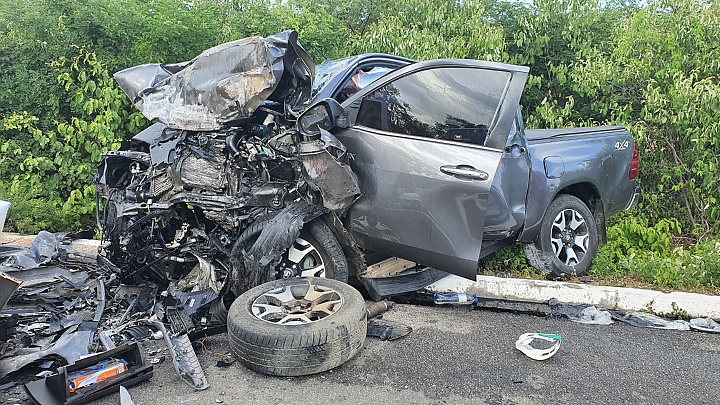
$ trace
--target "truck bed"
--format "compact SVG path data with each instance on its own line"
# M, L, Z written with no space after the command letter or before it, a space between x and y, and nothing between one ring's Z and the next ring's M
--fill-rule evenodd
M526 129L525 132L528 141L534 141L548 139L558 137L573 136L596 135L610 132L625 131L625 128L621 126L597 126L595 127L567 128L557 129Z

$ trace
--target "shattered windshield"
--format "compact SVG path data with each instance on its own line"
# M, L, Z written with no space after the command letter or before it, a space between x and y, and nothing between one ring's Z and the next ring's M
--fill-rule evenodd
M312 97L314 97L335 77L340 73L346 70L354 61L355 57L349 57L337 60L325 62L315 67L315 78L312 90Z

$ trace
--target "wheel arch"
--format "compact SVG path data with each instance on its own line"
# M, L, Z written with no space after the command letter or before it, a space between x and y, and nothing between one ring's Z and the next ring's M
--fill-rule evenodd
M548 206L560 195L566 194L574 196L581 200L590 210L593 215L597 229L599 244L603 246L607 244L605 209L601 195L597 186L593 183L585 181L586 182L579 182L567 185L557 191L548 202ZM518 238L519 241L527 243L535 240L541 231L540 220L536 226L529 228L525 228Z

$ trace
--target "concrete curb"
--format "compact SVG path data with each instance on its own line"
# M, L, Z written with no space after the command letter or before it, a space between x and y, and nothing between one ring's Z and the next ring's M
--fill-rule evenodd
M642 289L588 285L554 281L517 279L486 276L477 276L477 280L473 281L453 275L450 275L426 287L428 291L435 293L445 293L449 292L466 293L480 298L539 303L547 303L552 297L564 303L590 305L626 312L635 311L649 311L657 315L666 316L674 312L673 303L680 309L684 310L692 318L712 318L720 321L720 297L693 293L677 292L666 293Z
M554 281L502 278L487 276L480 276L474 281L452 275L450 275L424 288L431 292L443 293L450 292L467 293L480 298L524 302L547 304L550 299L554 298L564 303L596 306L623 312L638 311L649 311L657 315L666 316L674 312L673 303L693 318L711 318L720 321L720 296L714 296L692 293L679 292L665 293L658 291L630 288L588 285ZM82 252L88 254L96 254L101 241L88 239L78 239L72 241L68 249L72 252ZM21 246L28 246L36 236L1 233L0 244L11 244Z

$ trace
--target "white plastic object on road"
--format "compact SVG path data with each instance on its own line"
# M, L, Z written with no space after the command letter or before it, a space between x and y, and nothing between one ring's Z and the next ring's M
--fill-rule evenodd
M0 232L2 232L4 227L4 224L6 219L7 213L11 204L10 202L0 200Z
M553 334L533 333L526 333L519 337L515 344L516 348L532 359L541 361L552 357L559 349L562 338L560 335ZM554 342L554 345L546 349L538 349L531 346L530 344L534 339L538 339L547 341Z
M121 385L119 390L120 394L120 404L123 405L135 405L135 404L126 388L125 387Z

